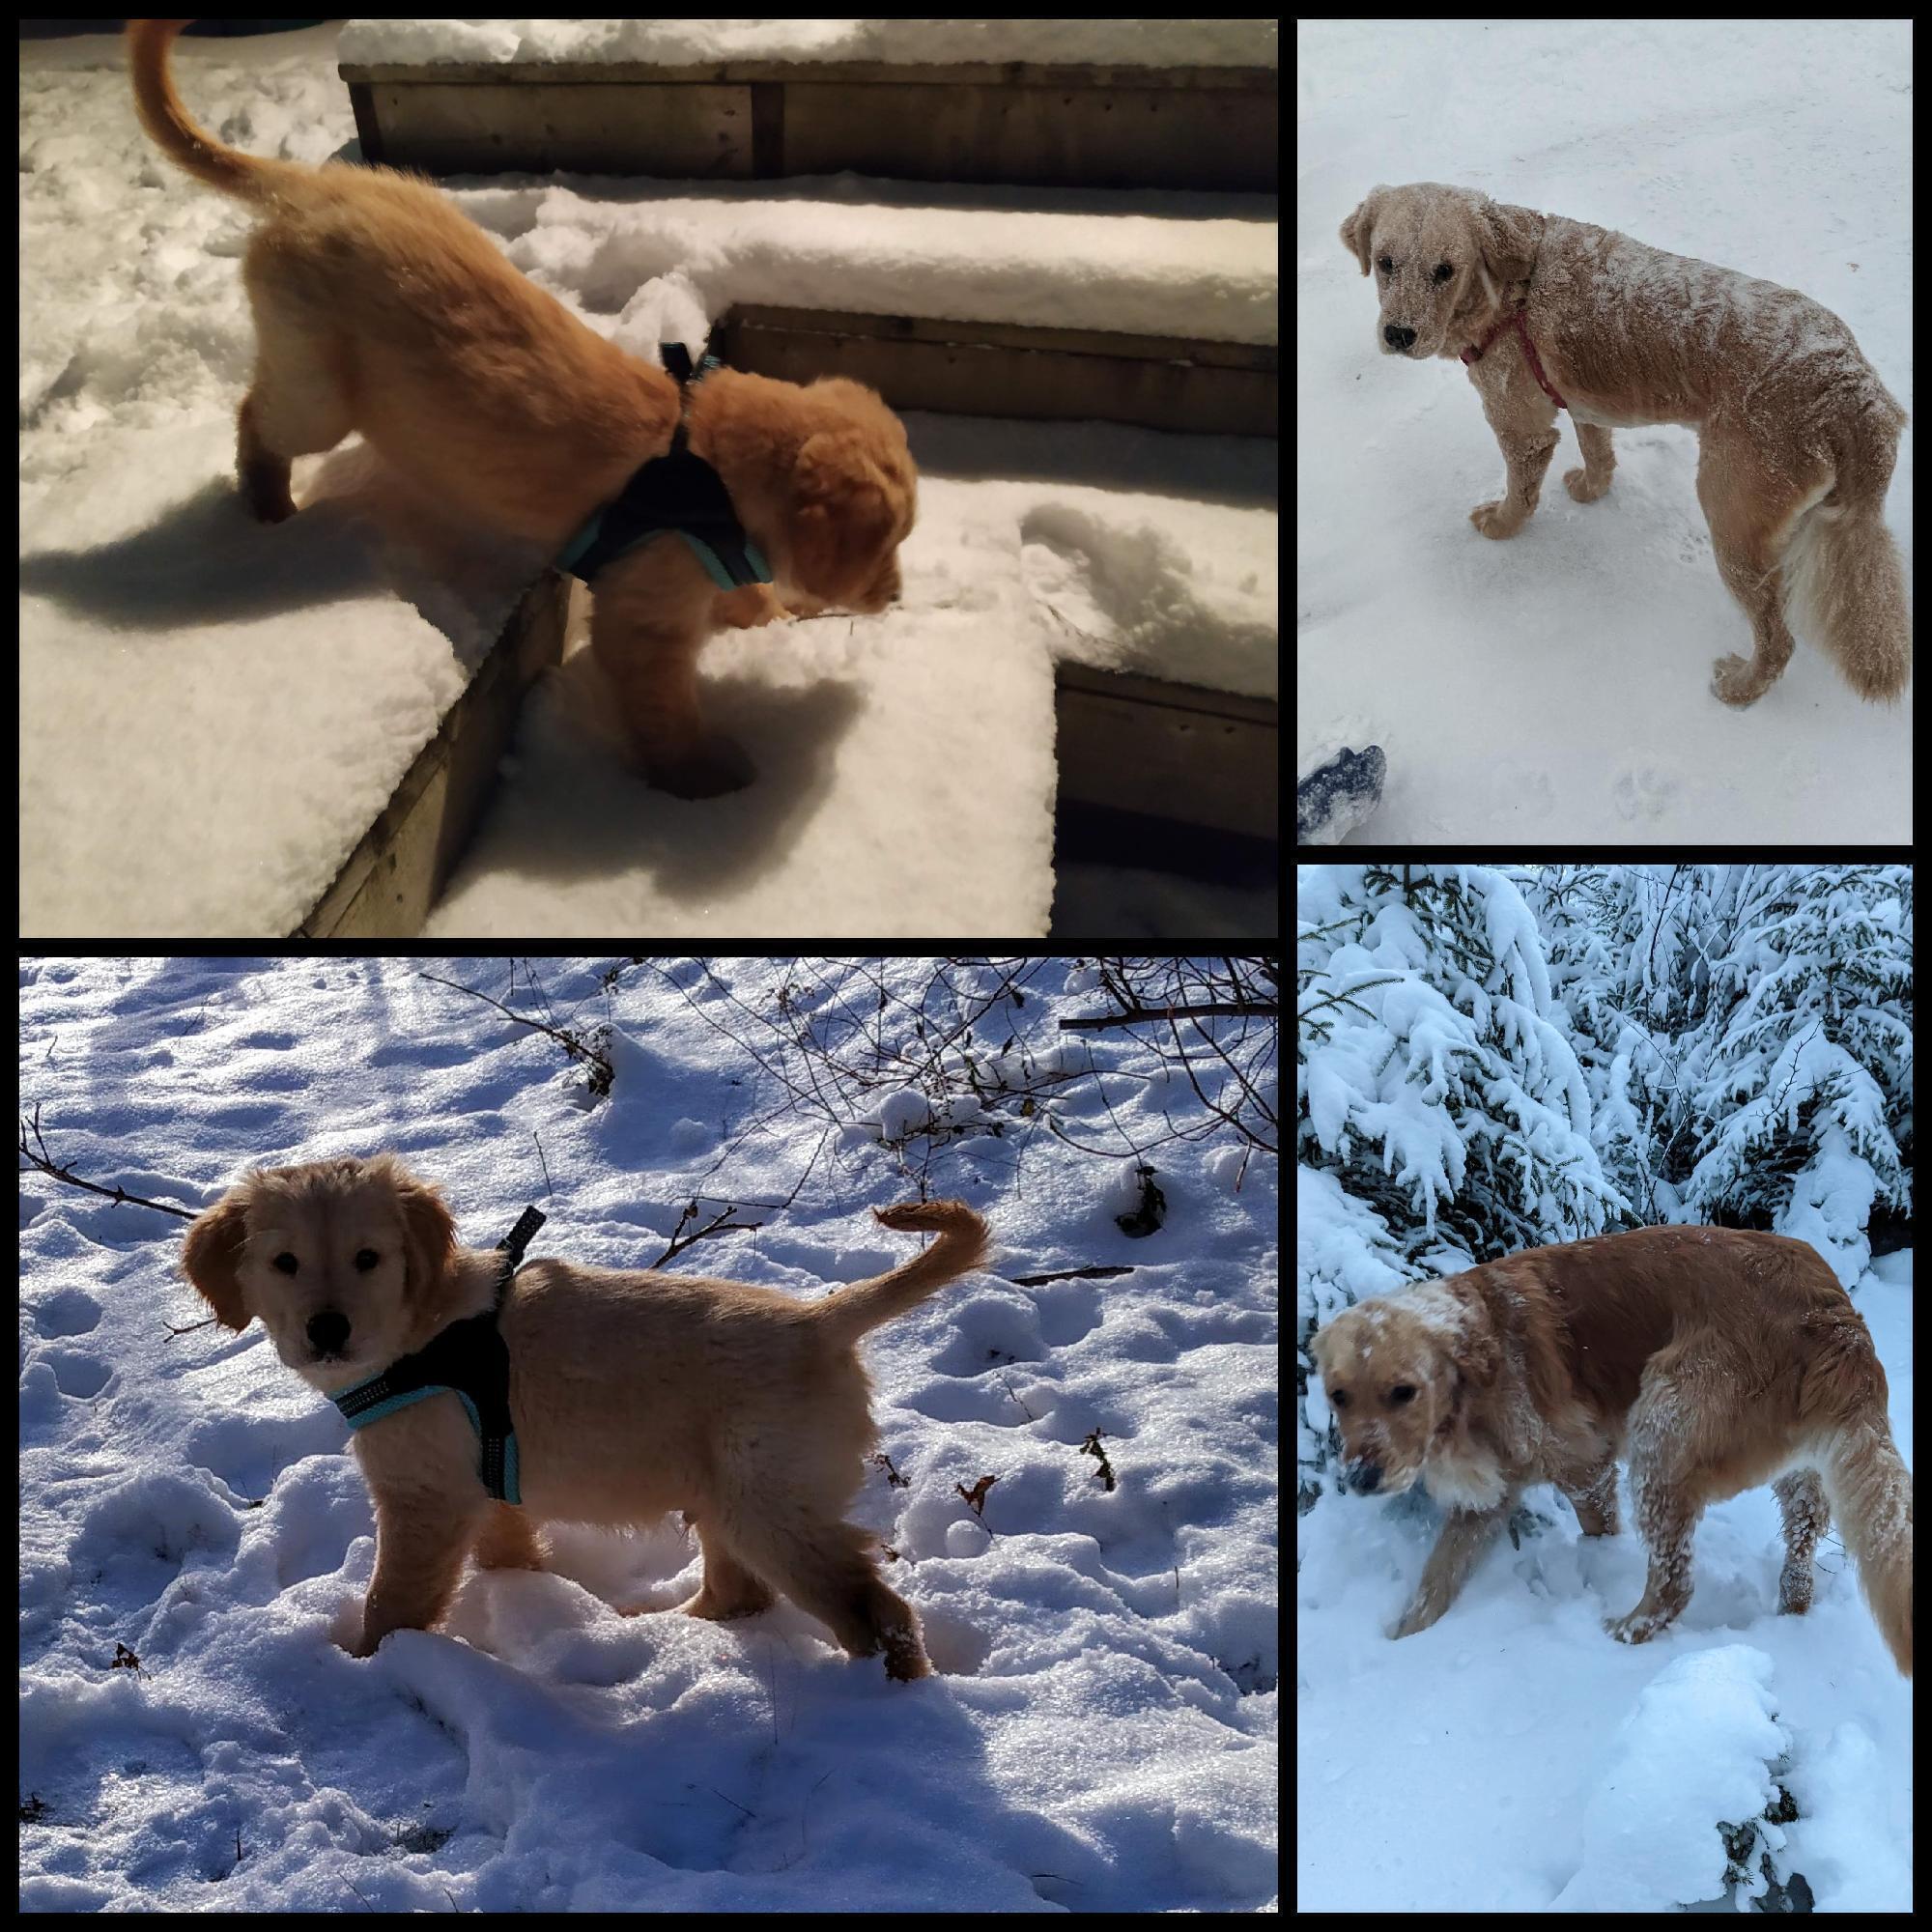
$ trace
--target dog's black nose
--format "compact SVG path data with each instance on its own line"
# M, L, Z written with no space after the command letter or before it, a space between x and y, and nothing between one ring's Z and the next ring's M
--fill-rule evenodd
M1373 1493L1378 1489L1382 1474L1379 1464L1365 1461L1345 1465L1341 1475L1345 1490L1363 1494Z
M1383 329L1384 338L1390 347L1405 352L1413 347L1417 333L1414 328L1396 325L1387 325Z
M338 1310L320 1310L308 1320L305 1332L310 1345L320 1356L341 1355L349 1337L351 1324L347 1317Z

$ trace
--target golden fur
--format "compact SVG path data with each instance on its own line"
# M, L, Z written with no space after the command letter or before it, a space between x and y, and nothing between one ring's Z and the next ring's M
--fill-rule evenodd
M625 1526L681 1508L694 1519L704 1556L703 1585L683 1610L720 1620L764 1609L780 1590L827 1625L854 1658L884 1651L888 1675L907 1680L929 1671L916 1614L878 1576L867 1535L841 1519L877 1439L856 1346L863 1333L904 1313L983 1260L988 1235L980 1216L958 1201L902 1205L877 1213L885 1227L940 1237L902 1266L815 1301L717 1279L533 1260L517 1272L501 1312L524 1507L491 1501L479 1475L479 1438L453 1392L432 1396L358 1429L352 1441L376 1506L377 1554L356 1655L369 1655L391 1630L428 1628L445 1609L467 1551L484 1568L542 1567L537 1520ZM461 1249L444 1201L389 1155L254 1171L190 1226L182 1267L223 1324L238 1331L259 1317L283 1362L325 1394L363 1382L452 1322L492 1305L500 1256Z
M1802 1614L1811 1602L1811 1549L1835 1511L1875 1619L1904 1675L1912 1671L1912 1482L1889 1430L1886 1378L1863 1322L1826 1264L1806 1243L1771 1235L1702 1227L1656 1227L1575 1243L1537 1248L1345 1311L1314 1336L1313 1352L1343 1437L1345 1488L1394 1495L1420 1481L1450 1513L1395 1636L1423 1630L1442 1616L1522 1486L1549 1481L1571 1500L1586 1536L1616 1533L1615 1459L1627 1454L1637 1526L1649 1551L1648 1588L1636 1607L1605 1627L1623 1640L1640 1643L1669 1625L1689 1602L1693 1525L1706 1505L1771 1480L1781 1504L1787 1554L1780 1580L1780 1608Z
M1902 564L1882 514L1904 415L1839 318L1805 296L1586 224L1494 201L1475 190L1425 183L1375 188L1342 225L1340 238L1380 292L1377 340L1383 355L1457 357L1480 349L1468 371L1507 465L1506 494L1470 513L1477 530L1493 539L1513 537L1532 514L1557 437L1557 404L1538 382L1511 315L1520 312L1529 345L1573 419L1584 462L1563 479L1577 502L1597 501L1611 486L1613 427L1677 422L1699 433L1697 489L1721 578L1753 625L1754 656L1719 659L1712 690L1733 707L1752 703L1780 674L1794 648L1786 610L1794 606L1861 697L1890 700L1906 687L1912 648Z
M258 333L254 381L240 410L238 469L248 505L265 522L292 516L291 458L327 450L357 431L394 467L481 529L539 544L554 555L643 463L669 450L681 399L674 380L611 344L512 268L497 248L427 182L381 167L308 166L251 156L221 145L192 122L170 82L166 51L184 22L140 20L128 27L129 64L141 125L171 160L205 184L252 203L266 218L247 247L242 270ZM872 390L841 378L803 385L723 369L694 385L688 412L690 448L719 470L744 527L762 549L779 582L720 593L684 542L663 537L626 554L596 578L591 651L613 689L634 751L655 784L683 796L708 796L745 782L750 771L736 746L702 727L695 664L707 636L837 606L875 613L899 594L896 551L915 522L917 482L902 424Z

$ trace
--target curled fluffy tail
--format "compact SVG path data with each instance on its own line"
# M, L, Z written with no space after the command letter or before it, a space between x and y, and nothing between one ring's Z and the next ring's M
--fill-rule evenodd
M1846 1544L1857 1560L1860 1582L1871 1611L1903 1675L1911 1678L1913 1658L1913 1478L1896 1452L1883 1409L1882 1382L1878 1408L1865 1407L1837 1432L1821 1463L1828 1495Z
M1868 497L1845 505L1820 504L1804 515L1782 561L1790 604L1802 629L1829 651L1848 683L1864 699L1891 701L1903 693L1911 671L1911 634L1902 563L1883 517L1883 485L1876 499Z
M221 144L193 122L172 85L167 51L188 20L129 20L126 38L137 114L144 129L171 160L206 185L250 201L267 201L283 184L307 172L296 163L254 157Z
M848 1286L814 1306L814 1317L833 1342L849 1346L869 1330L905 1313L947 1283L978 1267L987 1252L990 1236L982 1217L961 1201L909 1203L874 1212L881 1225L898 1232L932 1232L939 1239L911 1260L887 1274Z

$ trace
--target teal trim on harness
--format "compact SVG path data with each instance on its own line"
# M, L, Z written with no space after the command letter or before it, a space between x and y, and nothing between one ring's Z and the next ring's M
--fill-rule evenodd
M509 1408L507 1350L498 1327L502 1302L528 1242L547 1218L532 1207L526 1208L508 1236L497 1245L502 1257L492 1309L447 1325L419 1350L402 1357L375 1377L330 1398L354 1432L421 1401L444 1392L457 1394L480 1440L480 1477L493 1499L521 1504L518 1451Z
M737 518L726 488L714 467L689 449L687 426L680 420L668 454L646 461L628 480L617 497L592 513L556 558L555 567L587 582L628 552L666 534L681 537L715 584L724 591L773 580L769 565ZM661 351L666 365L687 399L693 375L690 355L682 344L665 344ZM721 365L708 355L699 366L700 373Z

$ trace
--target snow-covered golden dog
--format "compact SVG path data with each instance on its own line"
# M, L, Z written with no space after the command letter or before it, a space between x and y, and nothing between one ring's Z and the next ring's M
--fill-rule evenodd
M1420 1482L1450 1512L1395 1636L1413 1634L1441 1618L1523 1486L1548 1481L1569 1497L1586 1536L1617 1532L1616 1458L1627 1457L1636 1522L1650 1556L1643 1599L1606 1628L1621 1640L1641 1643L1670 1625L1690 1599L1693 1526L1706 1505L1770 1481L1781 1504L1787 1553L1780 1580L1780 1608L1802 1614L1812 1600L1812 1548L1835 1512L1876 1621L1903 1674L1911 1676L1913 1656L1912 1479L1890 1436L1886 1378L1863 1321L1828 1266L1807 1243L1768 1234L1679 1225L1523 1251L1448 1278L1357 1303L1316 1333L1312 1352L1342 1433L1345 1489L1394 1495Z
M1341 240L1379 291L1377 340L1382 355L1463 359L1507 464L1505 494L1470 513L1476 529L1494 540L1516 535L1532 514L1557 437L1558 408L1572 415L1584 461L1563 480L1578 503L1600 499L1612 483L1612 428L1671 422L1695 428L1701 444L1696 488L1722 580L1752 623L1754 654L1717 660L1712 690L1725 703L1743 707L1764 695L1794 650L1786 610L1796 610L1856 693L1868 699L1897 698L1910 676L1911 636L1901 561L1883 516L1904 416L1839 317L1801 293L1649 246L1614 231L1494 201L1474 189L1422 183L1374 188L1341 226Z

